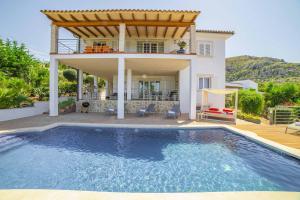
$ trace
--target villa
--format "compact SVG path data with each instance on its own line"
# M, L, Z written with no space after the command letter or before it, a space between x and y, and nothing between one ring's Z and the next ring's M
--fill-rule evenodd
M201 90L204 88L225 89L225 41L232 36L235 32L205 30L197 29L196 20L200 13L199 11L165 10L139 10L131 9L121 10L76 10L72 11L56 10L41 10L51 21L50 83L50 116L58 116L58 63L65 64L78 70L78 99L77 108L81 105L82 101L90 101L91 112L103 112L107 106L115 106L117 110L117 119L123 119L125 110L130 113L135 112L137 107L144 106L150 102L155 102L157 112L164 112L175 104L180 104L181 113L188 113L190 119L196 119L196 107L201 105ZM106 79L107 99L101 99L97 96L86 100L83 95L83 72ZM210 98L209 106L224 108L224 95L216 98ZM73 34L75 39L64 39L59 37L59 28L64 28Z

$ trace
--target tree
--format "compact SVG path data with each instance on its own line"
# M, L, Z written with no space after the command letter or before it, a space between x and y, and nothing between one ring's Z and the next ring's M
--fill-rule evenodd
M255 91L251 90L240 90L239 93L239 106L244 113L258 115L263 111L264 104L264 100L263 96Z
M73 69L67 69L63 71L63 75L68 81L73 82L77 80L77 75L75 70Z

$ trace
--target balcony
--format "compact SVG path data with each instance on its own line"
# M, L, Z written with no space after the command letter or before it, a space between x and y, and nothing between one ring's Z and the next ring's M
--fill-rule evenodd
M90 40L92 39L83 41L78 39L57 39L57 54L88 54L111 53L121 53L118 49L118 40L96 40L98 39ZM177 45L177 41L169 39L162 40L154 39L151 40L147 39L139 39L137 40L129 40L129 45L125 45L125 51L122 53L151 54L182 54L186 55L190 53L189 40L179 40L185 42L187 45L183 52Z

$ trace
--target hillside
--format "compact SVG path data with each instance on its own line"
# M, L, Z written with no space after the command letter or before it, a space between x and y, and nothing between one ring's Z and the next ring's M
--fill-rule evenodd
M298 64L292 63L288 63L281 59L272 58L266 57L242 56L238 56L236 57L226 58L226 81L230 81L250 79L259 82L269 81L282 82L288 81L300 83L300 63Z

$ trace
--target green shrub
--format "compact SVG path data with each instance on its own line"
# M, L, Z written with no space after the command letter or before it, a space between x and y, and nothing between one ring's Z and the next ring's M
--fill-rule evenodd
M260 124L261 122L260 117L258 116L253 115L240 112L238 112L237 117L237 118L247 121L254 123Z
M90 85L91 87L94 83L94 76L92 75L87 75L84 80L84 83Z
M75 93L77 90L77 84L74 82L66 82L60 81L59 84L59 95L63 95Z
M64 101L60 102L59 103L58 105L59 109L62 109L75 104L75 100L72 98L70 98Z
M77 80L77 75L75 70L73 69L67 69L63 71L63 75L68 81L73 82Z
M249 90L240 90L239 93L239 107L244 113L258 115L263 111L264 101L264 100L263 96L255 91Z
M264 94L266 102L266 106L269 107L274 107L278 105L291 104L297 104L297 102L300 102L300 88L299 84L291 83L274 84L272 82L265 85L264 90Z

